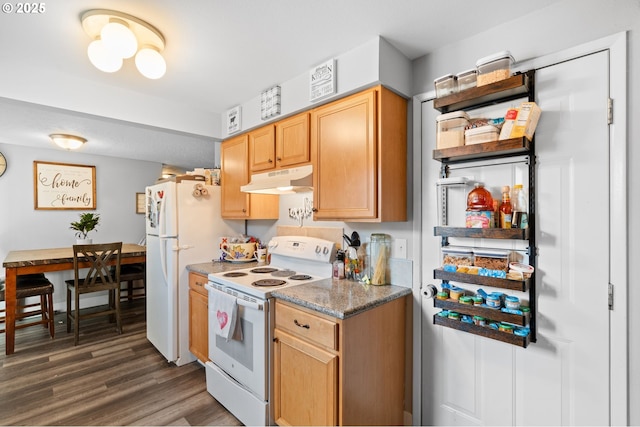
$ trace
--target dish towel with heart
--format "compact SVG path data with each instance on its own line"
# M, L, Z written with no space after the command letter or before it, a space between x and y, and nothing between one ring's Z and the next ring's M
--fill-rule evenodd
M214 316L215 318L213 323L216 334L228 340L234 338L234 334L236 331L236 323L238 307L236 297L222 292L213 292L208 296L213 297L209 302L212 308L212 312L210 314Z

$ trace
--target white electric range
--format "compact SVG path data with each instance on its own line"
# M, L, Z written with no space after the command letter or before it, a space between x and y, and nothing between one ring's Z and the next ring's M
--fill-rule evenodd
M270 403L273 391L271 376L272 345L275 317L272 291L310 283L331 277L332 263L335 257L335 244L329 241L305 236L276 236L268 243L269 265L259 265L227 272L209 274L206 287L212 302L215 292L222 292L236 297L238 320L242 329L242 340L232 339L228 340L213 333L214 327L209 327L209 360L206 364L207 390L245 425L271 425L274 420ZM216 308L209 304L209 326L217 321Z

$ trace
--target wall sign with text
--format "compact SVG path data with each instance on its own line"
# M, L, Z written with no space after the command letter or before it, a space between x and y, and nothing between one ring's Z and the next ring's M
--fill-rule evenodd
M336 62L334 58L314 67L309 73L310 103L327 97L336 93Z
M78 209L87 210L96 208L95 166L90 166L48 162L34 161L34 209L53 210Z

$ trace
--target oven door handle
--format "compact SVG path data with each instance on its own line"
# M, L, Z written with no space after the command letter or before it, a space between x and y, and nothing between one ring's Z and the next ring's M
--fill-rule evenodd
M247 301L241 298L236 298L236 303L239 305L249 308L261 311L265 310L263 304L255 302ZM204 286L207 291L212 292L223 292L215 288L208 283L207 282Z

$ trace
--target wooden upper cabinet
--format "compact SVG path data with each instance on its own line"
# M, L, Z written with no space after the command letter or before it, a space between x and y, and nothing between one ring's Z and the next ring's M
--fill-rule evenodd
M250 167L251 173L259 173L275 169L291 167L310 163L309 132L309 113L305 112L249 132L249 145Z
M275 168L276 164L275 145L275 129L273 124L271 124L250 132L248 133L249 140L250 172L260 172Z
M249 167L249 136L245 134L224 141L221 145L221 161L222 217L229 219L279 219L279 200L277 195L251 194L241 192L240 187L247 184L250 178Z
M276 123L275 134L276 167L279 168L296 166L310 163L309 118L309 113L305 112L280 121Z
M407 187L407 104L405 99L383 87L379 86L320 107L311 111L311 149L315 157L314 174L314 220L332 220L377 222L390 221L406 221Z

